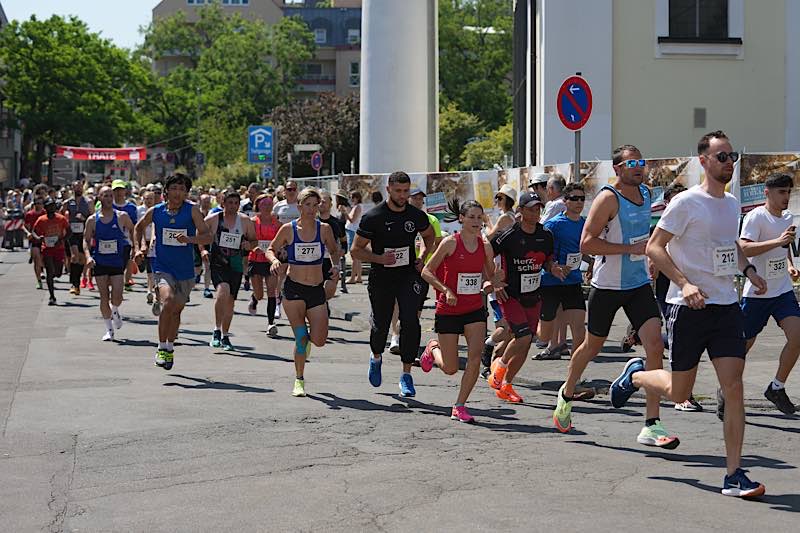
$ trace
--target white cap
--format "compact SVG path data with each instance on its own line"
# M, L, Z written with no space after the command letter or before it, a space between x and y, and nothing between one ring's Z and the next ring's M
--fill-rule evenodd
M512 199L516 204L517 198L517 191L512 187L508 184L504 184L495 194L503 194Z
M550 176L545 173L536 174L529 179L529 185L538 184L546 184Z

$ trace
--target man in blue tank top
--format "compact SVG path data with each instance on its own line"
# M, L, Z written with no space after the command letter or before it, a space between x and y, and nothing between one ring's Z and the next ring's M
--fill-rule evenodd
M651 200L648 188L643 184L646 164L640 151L634 145L622 145L613 151L613 165L618 179L614 186L604 186L593 201L581 237L581 252L595 256L594 269L588 301L587 336L572 355L566 381L560 388L553 420L558 430L565 433L571 429L571 408L576 386L588 364L602 349L617 311L622 308L639 335L646 353L648 369L661 368L664 347L661 335L660 311L651 288L645 252L649 231ZM668 433L659 420L659 396L647 393L646 422L637 438L637 443L674 450L679 444L678 438Z
M114 330L122 328L122 318L119 310L123 297L123 286L126 258L123 251L126 241L125 232L130 235L134 233L134 225L127 213L113 209L113 194L110 187L104 185L99 192L100 210L86 221L83 237L85 244L87 266L92 269L92 274L96 279L100 297L100 308L106 327L106 332L102 339L104 341L114 341Z
M193 244L211 244L212 236L198 206L187 201L187 196L192 184L188 176L179 173L169 177L166 181L166 201L150 208L136 225L134 243L141 243L146 228L152 223L154 227L156 246L156 254L153 260L154 279L156 286L157 296L156 300L162 303L158 326L159 342L155 365L168 370L172 368L174 359L174 341L177 336L182 311L188 301L195 282ZM137 260L141 261L145 256L146 248L140 247L137 251Z

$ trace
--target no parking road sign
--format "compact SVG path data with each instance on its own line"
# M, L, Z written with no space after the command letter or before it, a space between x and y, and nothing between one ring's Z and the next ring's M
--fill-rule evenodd
M570 130L577 131L583 128L589 119L592 111L592 93L587 81L582 76L571 76L565 80L558 91L557 102L557 108L559 117L564 126Z

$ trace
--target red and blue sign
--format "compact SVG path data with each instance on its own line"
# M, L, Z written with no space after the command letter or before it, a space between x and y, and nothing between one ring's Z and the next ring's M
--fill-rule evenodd
M319 151L312 153L311 160L311 165L314 171L319 171L322 167L322 155Z
M592 107L592 93L588 83L585 79L579 76L571 76L565 80L558 91L557 104L557 108L559 117L564 126L570 130L575 131L582 129L590 118Z

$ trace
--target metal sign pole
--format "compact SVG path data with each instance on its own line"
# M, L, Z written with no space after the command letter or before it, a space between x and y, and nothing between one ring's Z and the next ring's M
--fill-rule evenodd
M581 130L577 130L574 135L575 139L575 145L574 150L575 150L573 171L572 180L574 182L580 182L581 176L580 170L581 154Z

